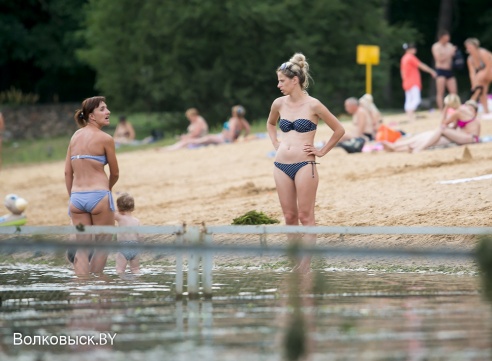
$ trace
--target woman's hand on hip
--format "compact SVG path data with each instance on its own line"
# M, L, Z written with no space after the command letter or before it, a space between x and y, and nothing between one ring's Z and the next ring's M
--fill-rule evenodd
M303 149L307 154L308 155L313 155L317 157L322 157L324 154L319 150L312 144L304 144L304 149Z

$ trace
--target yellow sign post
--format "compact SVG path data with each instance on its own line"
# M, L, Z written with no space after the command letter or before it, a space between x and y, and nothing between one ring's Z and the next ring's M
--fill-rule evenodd
M371 65L379 65L379 60L380 50L379 46L369 45L357 45L357 64L366 64L366 93L372 94L372 70Z

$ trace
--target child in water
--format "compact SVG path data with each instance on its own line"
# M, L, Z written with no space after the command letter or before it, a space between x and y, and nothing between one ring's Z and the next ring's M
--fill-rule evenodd
M140 226L140 221L132 215L134 208L134 198L127 193L122 193L117 200L117 204L118 212L115 213L115 219L119 226ZM117 253L116 258L116 269L117 273L124 273L128 263L132 273L140 273L138 251L133 249L128 250L123 250ZM135 244L139 241L139 237L137 233L118 233L118 241L122 244Z

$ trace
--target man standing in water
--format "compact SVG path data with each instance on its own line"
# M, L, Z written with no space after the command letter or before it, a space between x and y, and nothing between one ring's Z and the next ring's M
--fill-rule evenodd
M435 64L435 69L437 74L436 83L436 102L439 110L443 110L443 101L446 88L450 94L457 94L457 82L452 69L453 58L458 48L451 43L450 42L450 37L449 32L445 30L441 30L438 34L438 41L432 45L432 52Z

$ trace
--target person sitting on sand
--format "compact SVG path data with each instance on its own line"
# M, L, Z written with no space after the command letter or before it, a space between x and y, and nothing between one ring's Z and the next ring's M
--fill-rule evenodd
M126 118L127 117L123 115L119 117L119 121L116 127L113 137L115 144L118 145L130 144L135 141L135 131L132 125Z
M445 105L444 119L437 130L422 133L409 139L401 140L394 143L383 142L383 146L386 151L405 151L415 153L433 146L437 146L455 143L459 145L470 144L479 142L480 128L480 123L477 117L477 113L478 105L476 101L472 100L468 100L465 104L461 105L453 112L447 112L445 108L449 105ZM454 94L449 94L445 99L445 104L450 102L448 97L458 97Z
M374 139L375 135L375 131L370 113L365 107L361 106L358 99L354 97L350 97L344 101L345 110L352 115L352 121L353 125L352 130L345 132L345 133L337 144L337 146L342 148L349 153L356 153L361 152L366 141L370 141Z
M346 110L352 117L353 128L345 133L340 140L341 142L355 138L365 138L368 140L373 140L375 134L371 115L367 109L360 104L358 99L354 97L349 97L351 98L346 99L344 105Z
M211 134L195 139L190 139L183 142L183 147L191 145L196 145L194 146L203 145L231 143L237 141L240 136L248 137L250 130L250 123L244 118L245 112L244 106L238 105L232 107L231 111L232 115L228 121L224 123L222 132L217 134Z
M187 118L190 123L187 129L187 133L183 134L179 137L179 141L172 145L167 147L162 148L165 150L175 150L183 148L189 145L189 141L196 140L201 138L207 135L209 127L205 119L201 116L196 108L189 108L185 113Z
M373 130L373 136L375 136L375 132L377 131L379 124L383 123L382 117L381 113L375 104L374 105L373 97L371 94L365 93L359 100L359 104L369 112L372 124Z

